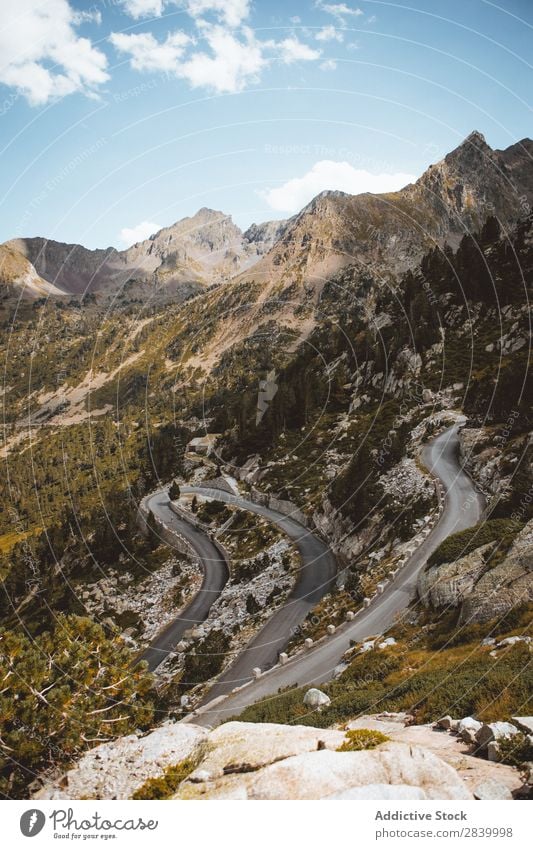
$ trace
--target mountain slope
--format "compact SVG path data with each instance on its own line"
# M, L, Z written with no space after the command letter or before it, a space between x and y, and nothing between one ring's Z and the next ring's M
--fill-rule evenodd
M60 288L39 276L35 268L23 253L19 252L12 244L0 245L0 293L2 297L20 296L27 298L37 298L52 295L60 296L65 294Z
M244 235L230 217L221 212L203 208L193 216L184 219L123 251L117 251L113 248L89 250L79 245L71 245L42 238L16 239L5 244L21 253L32 263L43 278L72 294L81 294L87 291L98 291L113 294L122 289L129 295L148 297L156 293L172 299L180 300L210 284L224 282L254 263L272 244L284 222L268 222L262 225L253 225Z
M320 293L323 281L350 264L386 265L396 273L414 265L429 248L449 242L455 248L465 232L478 230L489 215L496 215L506 227L515 222L524 212L524 203L533 203L533 142L527 138L503 151L492 150L480 133L474 132L442 160L428 169L418 181L397 192L377 195L367 193L353 196L340 192L326 191L319 195L288 223L283 235L268 254L245 276L277 285L280 281L286 285L309 283Z

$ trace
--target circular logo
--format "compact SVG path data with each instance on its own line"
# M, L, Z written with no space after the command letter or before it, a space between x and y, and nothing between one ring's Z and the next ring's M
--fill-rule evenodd
M46 821L45 813L37 809L30 809L22 814L20 821L20 829L23 835L27 837L33 837L40 833L44 826Z

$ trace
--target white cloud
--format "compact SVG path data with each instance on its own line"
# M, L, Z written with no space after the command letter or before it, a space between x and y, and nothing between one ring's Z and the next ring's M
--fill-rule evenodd
M318 8L334 17L339 21L343 21L344 17L350 16L359 17L364 15L364 12L359 8L349 7L346 3L330 4L321 2L317 2L316 4Z
M312 48L300 41L295 37L290 37L279 43L280 55L281 60L286 64L291 64L298 61L310 61L319 59L321 52Z
M76 25L84 23L95 23L99 26L102 22L102 16L101 11L93 9L86 11L75 10L73 16L73 21Z
M329 25L324 27L316 33L315 38L319 41L331 41L335 40L342 43L344 37L342 33L333 25Z
M125 245L129 246L137 242L144 241L157 232L162 229L161 225L150 221L144 221L131 228L123 228L120 232L120 239Z
M191 40L189 36L181 31L177 31L168 35L164 42L160 42L150 33L127 34L123 33L112 33L110 39L115 48L121 53L128 54L130 58L131 67L139 71L151 71L174 72L178 61L183 55L186 47Z
M196 19L208 13L213 13L230 27L238 27L248 17L250 10L250 0L187 0L186 5L186 9L189 15Z
M308 172L301 177L291 179L279 187L266 190L260 193L271 208L279 212L292 214L298 211L323 190L340 190L353 194L366 192L379 193L397 190L416 179L413 175L404 173L383 174L373 174L365 170L356 169L347 162L340 162L329 160L320 160Z
M192 38L181 30L169 34L161 41L151 32L111 33L110 40L119 53L128 56L132 68L139 71L163 71L185 80L194 88L203 88L220 93L235 93L260 80L261 72L275 61L290 64L301 61L315 61L321 57L321 51L303 42L293 34L279 42L272 39L259 40L251 28L243 24L250 11L250 0L159 0L158 5L162 11L169 5L179 5L193 20ZM141 8L155 10L155 0L124 0L125 6L131 14L140 15ZM216 20L208 20L203 16L212 14Z
M165 0L123 0L123 4L124 11L134 19L138 19L144 17L157 17L162 15L165 3Z
M337 66L337 65L336 61L332 59L330 59L323 61L319 66L321 70L328 71L332 71L336 70Z
M242 31L242 38L238 38L232 33L219 26L214 26L204 31L206 40L211 50L211 54L204 52L197 52L176 68L176 74L180 77L186 79L193 88L206 87L220 93L241 91L246 84L258 81L260 72L268 62L263 51L264 45L256 40L252 30L245 27Z
M94 94L98 86L108 80L107 60L104 54L93 46L89 39L78 36L74 28L80 19L67 0L19 0L15 3L3 1L0 5L0 82L21 92L31 105L42 105L52 98L58 97L78 91L89 95Z
M250 0L123 0L122 4L125 12L135 19L146 17L160 17L168 6L177 6L181 8L191 17L197 21L205 15L213 14L217 19L231 27L238 27L248 17L250 10Z

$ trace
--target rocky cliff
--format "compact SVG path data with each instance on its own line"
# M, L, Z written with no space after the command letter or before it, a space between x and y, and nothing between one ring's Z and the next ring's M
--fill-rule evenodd
M230 216L218 211L202 208L193 217L187 217L122 251L118 251L111 247L99 250L89 250L79 245L71 245L43 238L15 239L6 244L28 259L43 278L65 292L78 295L91 290L113 295L119 290L130 296L140 297L164 296L178 301L208 285L228 280L252 264L269 249L283 227L285 222L269 222L251 227L245 234L234 224Z

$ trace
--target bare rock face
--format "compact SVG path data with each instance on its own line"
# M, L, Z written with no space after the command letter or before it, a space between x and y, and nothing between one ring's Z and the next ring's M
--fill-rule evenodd
M45 799L127 799L150 778L160 776L168 766L176 764L185 759L197 756L206 740L207 732L196 726L184 724L169 723L161 726L145 736L130 735L94 748L85 754L74 768L57 781L46 783L34 798Z
M370 751L342 752L329 750L332 738L323 737L329 733L318 729L306 728L306 744L309 749L312 741L314 750L292 755L287 754L293 747L287 743L292 730L296 739L301 738L303 728L286 728L284 744L272 750L267 747L268 759L261 767L255 758L255 769L249 761L247 751L243 762L241 750L233 751L226 740L223 761L218 760L216 772L209 768L209 758L217 757L218 746L212 735L209 742L215 744L215 752L181 785L176 798L187 799L289 799L366 798L467 799L472 797L455 770L431 752L418 747L395 743L386 743ZM252 747L258 746L258 735L265 738L260 750L265 752L265 745L276 726L255 725L253 733ZM318 747L320 740L327 746ZM328 732L337 735L342 732Z
M113 293L120 289L130 295L163 293L167 296L186 297L199 291L206 285L227 281L253 264L268 250L283 231L285 222L269 222L251 227L244 235L228 214L202 207L194 216L183 219L122 251L112 248L90 250L80 245L68 244L42 238L15 239L6 244L16 250L34 265L41 277L70 294L81 294L87 291Z
M202 780L216 781L228 775L238 775L259 770L277 761L317 750L319 746L335 751L345 741L345 734L341 731L325 729L323 730L305 726L290 726L274 724L257 724L237 722L229 722L217 728L210 734L208 751L198 768L188 779L195 783L200 776Z
M481 622L504 615L508 611L521 603L533 601L533 520L531 520L518 535L504 560L495 568L485 572L476 583L471 593L465 599L461 609L460 622Z
M21 294L23 298L30 299L52 296L60 296L64 294L59 288L41 277L26 256L10 244L2 244L0 248L0 296L13 296L17 297Z
M486 567L484 555L494 547L490 543L451 563L445 563L439 566L430 568L421 573L418 582L418 590L420 598L425 605L438 609L445 607L457 607L469 596Z
M525 527L516 538L511 548L501 563L492 568L487 556L492 548L492 542L451 563L446 563L424 570L418 579L418 593L423 603L437 609L445 607L460 607L459 624L487 621L504 614L521 603L533 601L533 519ZM509 638L518 643L519 638Z
M56 780L48 780L34 798L45 799L109 799L128 798L149 779L162 776L167 768L189 758L198 764L174 793L177 799L434 799L510 798L522 785L518 771L509 766L478 757L455 734L436 733L432 726L404 726L405 714L387 714L359 718L350 722L346 728L376 730L386 734L391 740L372 749L357 751L338 751L347 738L345 730L271 724L229 722L209 732L188 722L168 723L143 736L132 735L98 747L85 754L74 768ZM495 722L490 728L493 737L506 730ZM482 725L470 717L461 722L469 727Z
M414 183L396 192L379 195L367 193L353 196L340 191L325 191L313 199L303 210L288 221L282 234L269 253L255 265L249 276L255 279L276 284L283 281L307 284L319 292L324 280L348 266L393 265L397 271L411 267L435 241L456 247L464 233L478 231L488 216L493 214L508 224L516 221L519 196L533 201L533 143L528 138L504 151L492 150L480 133L473 132L441 161L433 165Z

